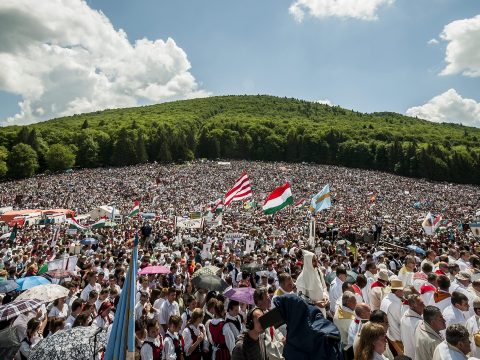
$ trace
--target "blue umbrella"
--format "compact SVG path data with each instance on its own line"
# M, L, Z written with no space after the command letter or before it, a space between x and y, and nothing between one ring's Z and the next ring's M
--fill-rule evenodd
M426 252L421 248L415 245L409 245L408 244L407 249L414 251L419 254L423 255L424 257L426 254Z
M79 242L83 245L94 245L98 243L98 240L93 238L86 238L80 241L82 242Z
M28 277L20 278L16 280L17 284L20 285L20 289L21 291L30 289L36 286L47 284L50 284L50 281L45 278L41 276L30 276Z
M7 293L15 290L20 287L19 286L14 280L8 280L4 281L1 281L0 284L0 293Z

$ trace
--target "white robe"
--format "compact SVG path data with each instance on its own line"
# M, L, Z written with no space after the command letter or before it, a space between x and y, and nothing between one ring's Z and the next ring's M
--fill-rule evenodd
M402 301L393 293L389 293L382 301L380 308L380 310L384 311L387 315L389 323L389 327L387 333L389 339L393 341L401 341L401 334L400 329Z
M443 342L439 344L435 350L432 360L464 360L468 359L461 351L456 348L451 346L445 341L443 341Z
M480 318L476 314L468 319L465 325L465 326L469 332L470 336L471 350L471 356L473 356L479 358L480 356L480 347L476 346L474 339L474 335L478 332L480 331Z
M422 319L422 316L417 313L414 310L410 309L402 316L400 327L401 333L401 337L404 348L404 355L406 355L415 360L415 339L413 335L415 332L418 325Z
M303 269L297 279L296 284L297 292L307 295L312 301L322 301L328 298L328 294L326 290L326 286L325 281L323 275L319 269L313 267L312 260L315 254L307 251L304 251ZM326 315L325 310L326 309L322 309L324 316Z

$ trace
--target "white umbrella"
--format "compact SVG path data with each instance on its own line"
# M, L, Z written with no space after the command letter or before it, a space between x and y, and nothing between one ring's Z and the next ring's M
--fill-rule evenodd
M4 233L1 237L0 235L0 239L6 239L10 237L11 233L10 232L5 234Z
M54 284L47 284L43 285L37 286L26 291L19 295L16 300L29 299L39 299L45 302L51 302L57 299L68 296L69 290L62 286Z

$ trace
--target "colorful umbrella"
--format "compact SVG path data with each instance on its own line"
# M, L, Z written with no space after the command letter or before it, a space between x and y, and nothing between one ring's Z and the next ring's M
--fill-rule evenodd
M215 291L223 292L228 286L228 284L222 279L218 276L214 275L201 275L192 279L192 285L196 287L198 289L200 288Z
M70 291L68 289L62 286L54 284L47 284L43 285L37 286L24 292L17 297L17 300L28 299L35 299L33 298L39 299L45 302L50 302L55 300L59 298L66 297Z
M40 285L50 284L49 280L41 276L30 276L28 277L20 278L16 280L17 284L21 287L20 288L19 290L24 291L22 290L27 290Z
M29 356L29 360L36 360L55 359L62 360L66 359L73 360L81 360L97 358L98 353L106 346L106 332L94 326L80 326L64 331L60 331L40 341L31 351Z
M250 287L243 287L241 288L231 288L224 292L224 296L229 299L238 301L238 302L247 304L251 305L254 304L253 297L254 289Z
M425 256L426 254L426 253L423 249L418 246L414 245L408 245L407 248L408 249L416 252L417 253Z
M170 270L168 267L164 266L149 266L140 270L139 273L140 275L153 274L167 274L171 271Z
M221 269L213 265L209 265L204 267L203 267L193 273L192 278L194 278L201 275L217 275L217 273Z
M16 317L21 314L36 309L43 304L43 300L35 299L17 300L19 299L15 300L15 301L2 306L0 306L0 321L8 320L12 318Z

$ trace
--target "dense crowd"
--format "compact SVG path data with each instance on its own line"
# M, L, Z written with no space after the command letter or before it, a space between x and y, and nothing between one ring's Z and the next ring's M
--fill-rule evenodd
M67 231L68 225L36 225L18 228L15 238L4 236L0 244L0 276L7 282L40 275L68 289L64 296L41 304L1 323L2 329L14 329L20 342L17 359L27 359L43 342L75 327L93 327L104 330L108 338L131 257L133 236L139 234L138 266L141 270L160 265L165 271L138 276L135 312L136 357L143 359L282 359L291 337L288 326L263 328L259 319L273 308L284 294L301 292L338 330L339 340L347 358L362 360L381 359L466 359L467 355L480 357L480 263L477 241L468 227L480 206L480 187L430 182L370 171L307 164L199 161L180 165L148 164L124 168L88 169L0 184L0 206L12 206L16 209L64 208L74 210L84 226L94 222L81 216L100 205L110 205L124 217L108 227L85 231ZM248 172L254 197L230 204L221 214L210 214L211 204L221 198L242 172ZM295 203L272 215L263 215L261 205L268 193L285 182L290 183ZM330 185L332 207L316 214L315 240L309 239L311 215L306 204L326 184ZM209 216L201 229L181 229L176 227L175 216L186 217L198 212ZM74 256L77 262L74 270L59 275L44 272L49 262ZM433 235L426 235L421 223L428 212L442 215L442 227ZM216 274L228 288L195 287L195 279L209 272ZM135 201L139 201L142 212L155 214L155 218L126 217ZM243 302L230 298L231 289L246 289L252 300ZM3 306L15 303L21 291L17 289L4 293ZM5 224L0 224L0 236L13 231ZM309 357L321 359L326 354L317 353ZM248 242L253 243L253 251L245 251ZM91 358L102 356L100 347ZM59 237L52 240L59 229Z

